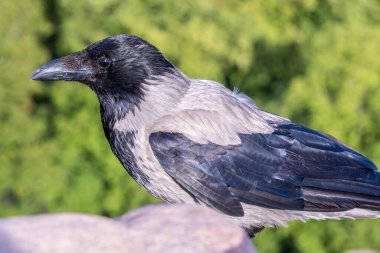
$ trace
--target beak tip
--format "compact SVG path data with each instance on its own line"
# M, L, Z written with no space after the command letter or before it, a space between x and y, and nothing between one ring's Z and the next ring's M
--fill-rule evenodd
M34 71L30 77L30 80L39 80L44 81L43 75L44 77L44 72L47 72L48 68L47 69L46 65L43 65L43 66Z
M34 72L33 73L30 77L30 80L38 80L38 77L39 69Z

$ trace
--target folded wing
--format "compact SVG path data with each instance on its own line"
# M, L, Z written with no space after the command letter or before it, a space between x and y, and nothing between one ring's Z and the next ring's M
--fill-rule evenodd
M329 136L287 121L282 123L272 123L275 131L269 134L240 134L240 144L228 145L220 145L212 143L203 144L195 142L179 132L155 132L150 134L149 141L154 154L166 172L182 187L198 200L227 214L235 216L243 215L241 202L264 207L278 209L314 211L343 211L355 208L364 208L374 210L380 210L380 177L374 164L362 155Z

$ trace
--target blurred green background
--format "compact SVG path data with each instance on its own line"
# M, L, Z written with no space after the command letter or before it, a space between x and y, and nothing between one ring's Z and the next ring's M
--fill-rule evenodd
M98 40L118 33L131 33L142 37L158 47L178 67L190 77L218 80L230 87L236 87L254 98L258 105L264 109L288 117L294 121L331 134L366 155L380 165L380 0L341 1L335 0L274 0L258 1L206 0L179 1L157 0L1 0L0 5L0 191L0 217L48 212L80 212L116 216L136 207L158 201L151 197L130 178L111 152L101 127L98 103L95 95L85 86L72 83L47 83L31 82L29 78L34 69L51 59L81 49ZM318 253L323 252L335 253L354 248L380 249L380 220L345 221L303 222L292 222L288 228L268 229L253 239L261 253L298 252Z

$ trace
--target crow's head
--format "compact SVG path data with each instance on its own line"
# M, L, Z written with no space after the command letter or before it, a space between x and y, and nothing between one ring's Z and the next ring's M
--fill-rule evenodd
M78 81L87 85L96 92L98 96L112 97L116 99L123 99L124 96L129 96L139 90L139 87L144 80L154 76L158 76L170 72L176 71L174 66L168 61L164 57L157 48L140 38L132 35L116 35L97 42L83 50L52 61L42 66L33 73L31 79L35 80L50 81L60 80L71 81Z

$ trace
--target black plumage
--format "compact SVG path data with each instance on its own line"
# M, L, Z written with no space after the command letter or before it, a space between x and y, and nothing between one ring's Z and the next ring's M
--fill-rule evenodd
M211 205L227 214L236 216L243 215L238 205L239 201L268 208L313 211L342 211L354 208L366 208L380 211L380 178L373 163L365 157L334 139L326 135L292 123L273 126L277 129L271 134L262 134L240 135L242 141L241 145L222 146L211 143L205 144L200 144L190 140L181 134L160 132L152 134L149 139L152 149L163 167L174 180L199 199L197 189L201 191L201 199ZM214 188L224 193L224 199Z

